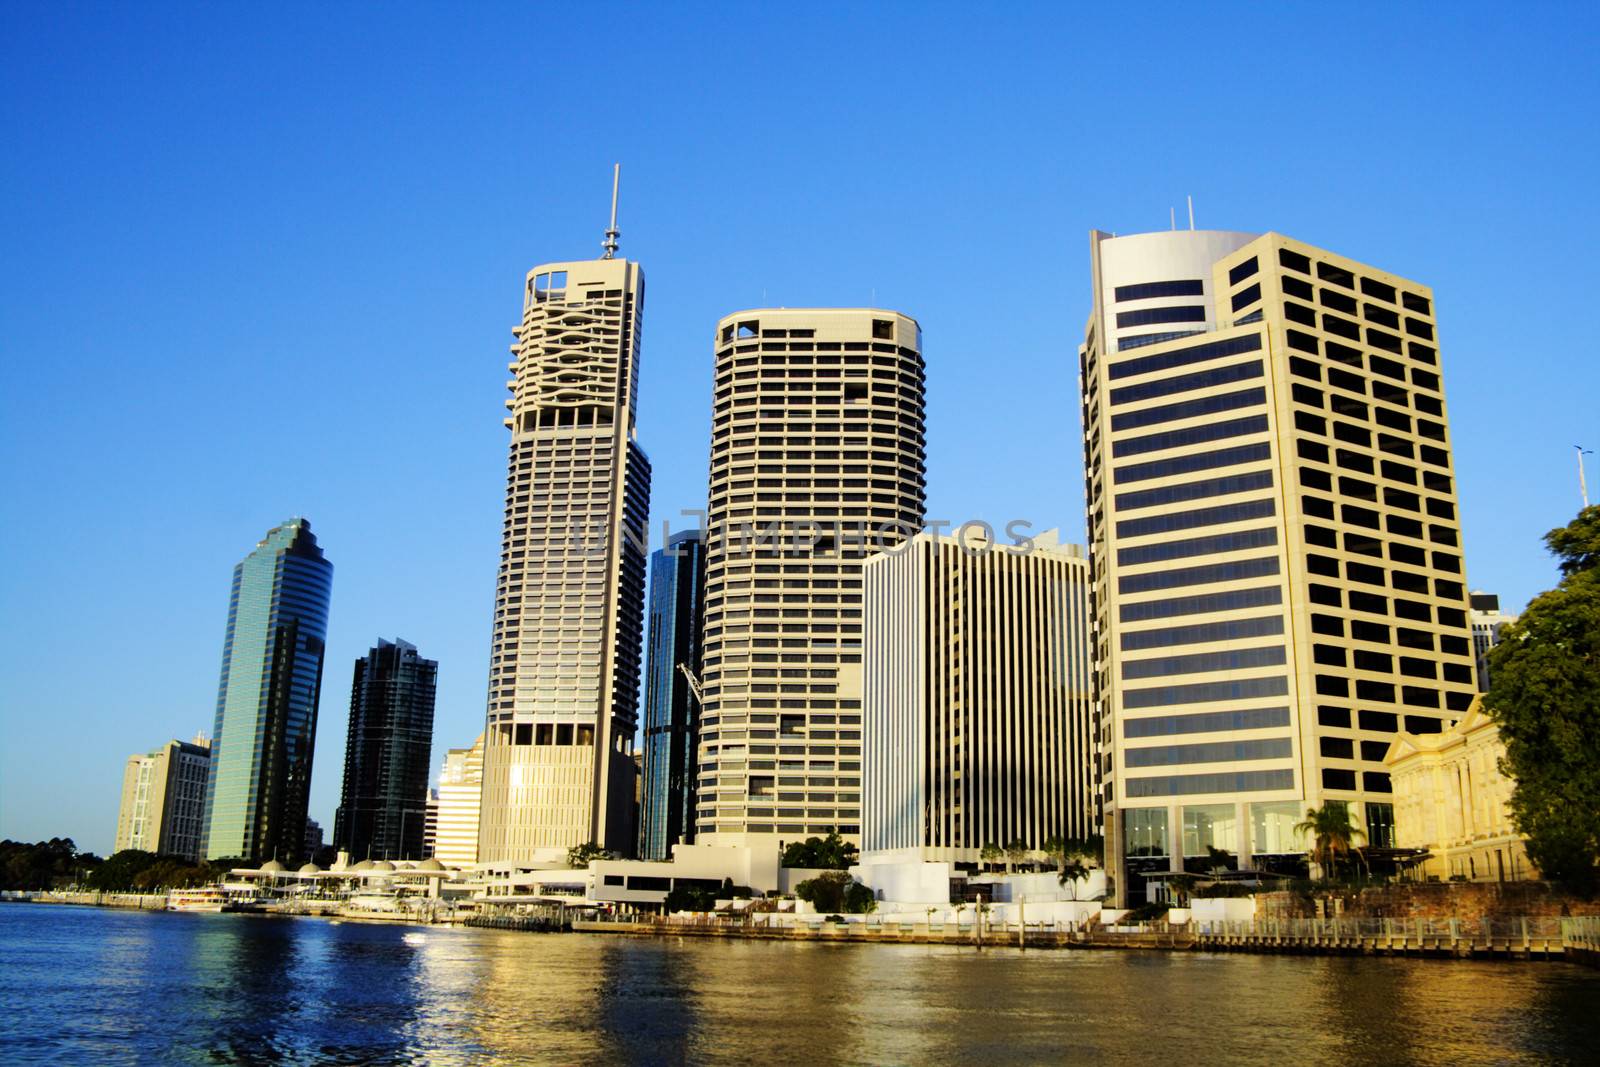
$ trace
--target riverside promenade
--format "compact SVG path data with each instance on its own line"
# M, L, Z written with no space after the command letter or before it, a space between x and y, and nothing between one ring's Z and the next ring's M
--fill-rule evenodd
M645 937L684 937L848 943L931 944L1000 947L1177 951L1181 950L1474 959L1564 960L1600 967L1600 918L1535 917L1494 920L1307 919L1252 922L1117 925L1049 923L917 922L861 920L830 923L824 917L756 916L733 918L703 916L639 917L616 920L574 921L573 932Z

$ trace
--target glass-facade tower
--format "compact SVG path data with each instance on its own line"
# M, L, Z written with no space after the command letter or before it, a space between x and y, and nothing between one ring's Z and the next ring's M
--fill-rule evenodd
M645 688L644 760L638 849L641 860L668 860L674 843L693 843L696 743L696 698L681 666L698 678L701 667L700 649L705 573L704 538L699 530L672 535L665 548L652 554L648 617L648 653Z
M354 667L341 803L336 815L333 845L357 859L418 859L423 853L438 662L420 657L417 649L406 641L380 641Z
M205 813L205 856L209 859L236 857L254 861L298 859L302 854L333 569L304 519L297 518L276 526L234 570L220 676Z

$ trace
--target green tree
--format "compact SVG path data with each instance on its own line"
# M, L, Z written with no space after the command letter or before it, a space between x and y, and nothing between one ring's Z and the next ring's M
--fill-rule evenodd
M812 904L818 913L835 913L839 912L868 913L876 909L875 896L870 888L855 881L846 871L830 870L813 878L802 881L795 888L795 895L800 899Z
M1509 806L1514 825L1527 839L1528 856L1546 878L1561 881L1582 892L1593 893L1600 884L1600 698L1600 505L1583 509L1571 524L1545 534L1545 543L1558 560L1562 578L1556 588L1538 596L1502 634L1500 643L1489 654L1491 684L1482 708L1497 722L1506 753L1500 768L1515 784Z
M711 911L715 905L714 895L710 890L702 886L678 884L668 894L664 903L664 910L669 913L682 911L699 912Z
M587 869L591 861L598 859L615 859L615 854L598 846L595 842L591 841L586 843L569 848L567 855L568 866L573 869Z
M1002 859L1003 853L999 846L992 842L986 842L980 849L980 859L983 863L991 868Z
M1293 828L1296 833L1308 835L1312 840L1310 851L1311 860L1322 866L1324 879L1332 875L1340 858L1349 856L1355 839L1364 836L1363 832L1353 824L1348 805L1335 801L1328 801L1320 808L1308 808L1304 819Z
M1029 851L1028 845L1020 839L1014 839L1005 845L1004 852L1006 863L1007 873L1011 873L1017 865L1025 860Z
M836 832L832 832L825 838L811 837L802 842L792 842L785 846L781 862L784 867L830 870L844 870L856 863L859 855L857 846L845 840Z
M153 852L131 849L125 849L111 855L87 877L86 882L91 888L102 891L124 891L136 888L135 881L144 872L160 862L160 857Z

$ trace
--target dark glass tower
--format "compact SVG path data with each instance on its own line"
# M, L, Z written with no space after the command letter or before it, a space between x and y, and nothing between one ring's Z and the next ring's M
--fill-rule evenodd
M324 556L306 520L297 518L275 527L234 570L223 653L206 801L204 855L209 859L240 857L254 861L300 859L303 848L333 566Z
M673 843L693 841L697 731L697 700L679 665L685 666L698 678L701 667L701 636L705 574L705 551L701 530L673 535L665 548L652 555L648 631L648 659L646 671L644 756L638 848L641 860L669 859Z
M348 851L354 859L417 859L422 858L438 662L421 658L414 646L400 639L393 643L381 639L368 655L355 661L341 803L335 819L334 848Z

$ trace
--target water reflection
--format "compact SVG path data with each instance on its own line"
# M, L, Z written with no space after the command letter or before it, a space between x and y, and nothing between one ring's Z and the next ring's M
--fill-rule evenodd
M1600 973L1568 965L995 949L657 940L402 927L224 916L150 915L81 909L3 906L0 917L0 1061L403 1064L596 1063L797 1063L1203 1061L1302 1067L1348 1063L1589 1063L1600 1002Z

